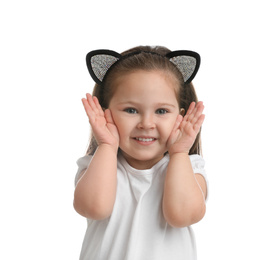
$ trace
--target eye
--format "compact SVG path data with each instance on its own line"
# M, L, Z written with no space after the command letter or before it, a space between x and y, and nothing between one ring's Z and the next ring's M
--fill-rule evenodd
M156 110L156 114L160 114L160 115L168 113L168 110L161 108Z
M134 108L127 108L125 109L124 110L124 111L130 114L135 114L139 112Z

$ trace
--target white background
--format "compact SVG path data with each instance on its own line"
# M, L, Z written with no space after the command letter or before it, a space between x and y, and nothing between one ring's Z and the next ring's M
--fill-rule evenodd
M173 50L187 49L199 52L202 58L201 68L194 82L200 100L204 100L206 119L203 128L203 150L210 182L210 195L205 218L194 226L197 241L199 260L212 259L278 259L277 246L277 144L277 91L278 87L277 72L278 47L277 26L277 2L273 0L253 1L236 0L186 1L90 1L52 0L46 1L1 1L0 8L1 43L0 54L1 164L0 206L1 210L0 235L0 259L78 259L87 222L73 210L72 204L74 187L73 182L77 168L76 160L85 153L89 134L89 125L80 100L87 92L91 92L94 84L85 66L85 55L93 49L106 48L120 52L138 45L163 45Z

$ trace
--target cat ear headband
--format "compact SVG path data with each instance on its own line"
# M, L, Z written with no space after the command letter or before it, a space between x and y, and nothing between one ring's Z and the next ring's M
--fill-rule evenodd
M155 52L141 51L131 53L127 55L122 55L114 51L108 50L95 50L88 53L86 57L86 61L89 72L91 76L97 84L101 85L108 70L117 62L128 57L129 57L143 52L163 56ZM200 65L200 55L192 51L182 50L180 51L176 51L170 52L164 56L169 59L170 63L171 62L177 67L183 76L185 84L187 84L191 82L197 73Z

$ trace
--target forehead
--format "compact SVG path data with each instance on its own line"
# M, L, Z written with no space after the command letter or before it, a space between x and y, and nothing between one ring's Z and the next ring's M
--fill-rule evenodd
M122 74L114 78L113 85L113 94L111 100L115 97L118 101L126 99L132 99L137 100L141 99L143 103L144 102L153 100L154 101L163 101L178 102L177 94L179 87L178 81L169 73L164 71L158 70L147 71L141 70L137 70L131 72Z
M116 75L115 76L113 80L113 88L115 92L120 86L127 85L134 85L143 87L144 83L146 87L149 87L153 85L161 85L161 89L163 87L167 87L169 88L177 94L179 91L180 85L179 81L175 76L174 74L168 71L164 70L143 70L137 69L139 70L134 70L126 72Z

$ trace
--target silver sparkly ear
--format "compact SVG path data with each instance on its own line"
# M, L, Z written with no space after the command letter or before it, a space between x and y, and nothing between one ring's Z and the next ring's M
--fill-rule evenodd
M200 56L196 52L188 51L173 51L175 52L171 52L166 55L173 64L178 68L182 75L186 84L191 82L195 76L199 68L200 64Z
M193 73L196 66L196 59L192 57L184 56L177 56L179 57L174 57L169 60L176 65L182 74L184 79L184 82L188 82L187 81L191 76Z
M93 51L87 54L86 59L88 69L92 77L97 84L101 84L103 81L104 77L111 66L121 58L121 55L113 51L107 50L96 50L98 51Z
M102 82L105 75L108 69L119 59L115 57L107 55L98 55L91 57L91 66L94 73L98 79L98 80Z

